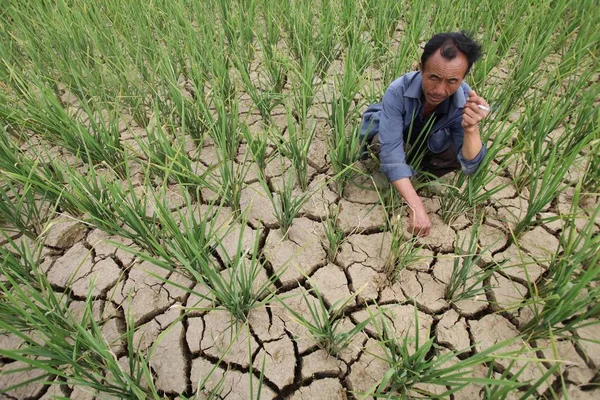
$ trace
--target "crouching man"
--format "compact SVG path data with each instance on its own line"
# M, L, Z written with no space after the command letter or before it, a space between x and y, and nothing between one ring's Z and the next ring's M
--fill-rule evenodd
M480 137L479 122L489 114L489 106L485 100L477 95L463 80L473 64L481 55L481 46L464 32L437 34L428 41L422 54L419 71L409 73L395 80L386 91L381 103L370 105L363 116L361 135L371 150L379 157L381 171L410 206L410 220L409 231L416 235L428 236L432 224L422 202L409 179L416 174L410 163L418 163L412 155L420 153L418 170L440 177L459 168L466 174L475 173L487 150Z

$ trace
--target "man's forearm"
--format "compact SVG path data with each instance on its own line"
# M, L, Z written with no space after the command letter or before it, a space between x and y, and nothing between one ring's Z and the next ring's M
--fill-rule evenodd
M391 183L394 187L414 211L425 211L424 206L420 198L416 192L409 178L403 178L392 182Z
M476 127L468 130L464 129L464 137L462 150L462 154L464 158L468 161L472 160L478 155L482 148L482 144L478 129Z
M394 187L410 206L408 231L414 235L423 236L428 236L432 225L425 208L420 198L414 189L409 179L410 178L403 178L391 182Z

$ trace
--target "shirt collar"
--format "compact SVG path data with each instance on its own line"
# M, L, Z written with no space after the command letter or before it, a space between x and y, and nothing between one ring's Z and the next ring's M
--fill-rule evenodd
M420 72L417 72L412 80L411 80L409 85L407 89L405 91L403 96L416 99L420 99L422 94L422 77Z
M461 85L454 94L447 99L435 108L438 112L447 113L452 109L463 108L466 102L466 99ZM420 71L415 74L414 78L410 82L408 87L405 91L403 96L407 97L421 100L422 92L422 76ZM442 108L438 110L441 106Z

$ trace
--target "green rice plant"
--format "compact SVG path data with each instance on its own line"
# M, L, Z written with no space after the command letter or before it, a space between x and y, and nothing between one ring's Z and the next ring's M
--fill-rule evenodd
M281 94L282 87L279 87L283 82L274 82L275 86L273 91L257 88L251 77L250 66L247 59L237 53L236 55L233 55L233 62L240 74L241 79L248 94L252 100L255 106L258 110L265 125L269 125L272 121L271 114L274 108L280 104L283 98ZM272 64L271 68L275 68Z
M284 40L298 66L302 69L308 69L304 75L304 79L308 78L310 70L314 70L314 76L324 78L331 63L339 53L339 47L337 43L338 34L336 30L336 7L332 2L316 2L312 0L304 0L293 2L287 2L279 1L278 5L272 8L277 8L277 13L270 14L281 20L284 33ZM314 67L309 65L314 63Z
M412 69L412 65L419 60L419 47L421 40L427 37L431 31L429 22L433 11L431 7L419 7L417 3L403 10L405 14L405 31L400 40L396 51L390 52L388 54L389 59L384 62L382 74L382 78L384 82L391 82ZM382 92L380 98L384 97Z
M402 4L397 2L391 4L383 0L368 0L364 2L366 18L370 28L369 30L375 49L376 56L380 57L390 50L391 42L403 10Z
M0 187L0 224L3 232L14 229L32 239L36 239L43 231L45 225L52 217L54 213L55 205L46 201L46 198L39 196L30 182L20 186L9 181Z
M484 30L479 32L485 47L485 56L474 65L470 76L474 87L479 88L478 93L488 100L492 104L497 103L496 99L500 88L495 85L486 85L486 80L490 72L503 61L512 58L510 51L515 43L519 43L523 40L523 36L528 28L527 24L523 24L523 15L529 16L531 7L525 2L507 4L494 1L485 1L475 5L467 11L464 21L473 21L474 26L481 26ZM482 22L474 22L478 20Z
M419 259L419 251L423 247L419 244L417 235L409 238L405 237L404 230L401 219L400 213L396 219L395 223L390 221L391 226L389 231L390 237L389 254L384 266L383 270L386 275L389 282L393 283L398 281L401 271L409 265Z
M379 338L378 342L384 354L375 356L387 364L389 368L380 381L360 398L365 399L371 396L375 398L400 398L405 399L421 396L440 398L445 398L471 384L491 384L507 386L513 390L522 384L518 382L475 377L473 372L475 367L489 362L500 355L496 353L513 343L515 339L506 340L468 357L460 358L461 354L469 353L469 348L455 352L451 351L441 354L437 351L439 347L434 343L435 337L431 337L424 342L419 339L418 311L415 304L415 313L414 330L408 328L404 336L399 337L389 323L386 316L372 318L371 322ZM418 384L439 386L445 392L436 394L418 388ZM510 351L501 355L511 357L519 354L519 351Z
M556 146L551 147L546 165L542 164L543 154L542 148L543 144L543 140L536 140L530 150L533 163L531 173L532 177L529 186L529 195L525 214L517 224L512 233L514 238L518 239L526 230L531 224L537 213L538 213L553 200L558 197L559 193L565 188L564 178L570 167L578 156L580 151L588 145L590 139L579 142L568 148L561 149Z
M264 176L267 163L269 137L276 134L270 132L266 134L262 133L251 133L249 128L245 125L242 128L242 135L246 143L248 149L252 157L252 161L258 165L260 173Z
M151 201L154 196L160 196L160 192L156 194L154 188L148 185L145 191L138 194L130 181L126 182L126 187L120 182L113 182L91 167L85 176L70 168L65 168L65 184L70 188L69 193L70 199L80 213L86 213L86 222L108 233L132 240L139 247L150 254L158 255L165 260L173 260L165 243L166 238L159 225L157 212L147 217L147 210L152 208Z
M253 58L254 25L256 19L257 9L256 0L239 0L235 2L224 0L219 0L218 4L220 13L221 24L224 31L228 46L231 52L242 54L245 58L249 60Z
M569 118L573 127L572 134L567 136L566 141L566 146L576 145L579 141L591 139L583 152L587 155L587 162L585 166L582 188L585 192L592 194L600 192L600 169L599 165L600 139L600 111L595 104L600 88L600 84L592 84L585 90L579 90L581 94L574 99L578 106L573 111ZM586 79L584 75L580 81L582 83L591 81L591 76ZM584 195L582 198L589 197Z
M216 220L204 215L196 217L191 213L186 220L173 214L166 193L166 186L155 188L147 183L142 192L137 191L130 180L123 183L114 180L104 172L90 167L85 175L68 165L53 163L53 170L59 172L62 180L56 181L53 176L33 174L31 168L25 173L17 169L8 172L10 179L21 184L31 184L33 190L41 194L47 194L49 199L58 199L60 207L65 206L68 211L74 215L85 214L85 222L113 235L129 239L140 249L136 254L140 258L154 261L158 265L167 269L180 268L194 279L201 281L201 276L197 273L209 260L211 246L215 247L214 238ZM192 208L192 196L188 187L182 186L179 195L188 208ZM129 164L125 163L127 175L129 173Z
M377 185L373 177L372 182L377 192L380 204L383 208L386 216L386 229L391 230L396 220L398 215L402 214L402 199L397 191L391 187L385 187L381 190Z
M358 291L345 300L341 299L329 307L325 303L325 301L319 290L314 287L308 290L301 286L302 297L308 309L309 315L304 315L293 308L288 306L283 300L279 299L282 304L296 322L307 330L320 348L325 349L331 356L336 356L350 345L353 339L371 322L371 318L367 318L347 331L343 326L344 318L344 312L348 305L353 302L358 294ZM315 302L312 296L317 297Z
M47 157L41 154L34 160L24 154L10 139L5 127L2 127L0 134L0 170L5 181L24 186L28 185L39 197L45 199L51 203L58 204L63 211L67 211L74 215L80 214L76 203L64 186L65 176L57 160Z
M562 47L569 32L560 29L561 24L568 19L565 14L570 10L566 1L553 5L546 3L540 4L540 7L535 14L530 14L530 21L520 41L516 43L515 55L510 74L505 80L511 84L504 87L498 103L498 118L505 118L527 95L529 88L535 87L538 77L538 65L554 51Z
M289 171L286 171L281 178L281 186L273 194L271 191L265 177L261 177L259 180L274 209L274 215L279 225L281 231L284 238L287 238L287 233L293 222L293 220L299 213L303 206L309 199L313 193L307 191L297 195L294 194L294 179L290 177Z
M223 102L217 100L216 104L218 117L211 126L209 132L217 148L217 152L218 162L215 169L217 173L215 177L214 187L219 188L215 191L221 198L221 202L233 208L235 212L239 214L241 210L240 202L241 200L241 192L245 184L245 179L250 167L245 161L239 164L235 161L241 140L240 129L243 133L244 128L240 123L237 111L237 102L231 99L228 106Z
M292 2L278 1L279 11L279 17L281 18L285 35L285 41L291 53L299 65L304 66L309 64L305 64L306 60L312 52L315 26L313 11L313 0L302 0Z
M417 236L405 237L404 230L401 217L403 213L403 207L400 206L399 194L394 188L388 188L385 193L381 193L373 181L381 203L385 211L387 228L390 235L389 252L383 268L389 282L393 283L397 281L402 270L419 258L418 254L422 247L419 243ZM382 241L380 252L382 251L384 242Z
M87 297L84 312L81 320L76 320L59 294L54 292L44 273L40 270L36 255L41 248L29 249L25 246L19 247L12 243L19 253L19 257L4 248L0 248L1 260L0 269L3 279L0 284L3 295L0 299L0 332L12 335L23 341L23 345L16 349L0 349L0 356L6 359L24 362L27 366L14 372L32 371L41 375L32 380L43 382L54 377L63 378L70 384L86 388L108 396L137 399L159 398L155 388L147 359L137 353L130 352L130 367L129 372L120 364L101 331L101 323L96 322L93 316L91 291ZM133 333L130 328L124 338L131 340ZM32 379L15 385L11 389L30 383ZM128 341L128 348L133 349L133 341Z
M366 68L370 63L372 59L372 54L370 45L365 40L360 40L353 44L348 50L344 60L343 69L343 73L339 74L334 74L333 85L333 95L330 106L327 111L330 126L334 127L341 117L343 123L347 123L346 118L353 116L356 111L350 112L351 108L355 101L354 100L361 88L362 82L362 77ZM360 105L355 108L360 109Z
M144 129L145 136L135 137L136 142L143 153L143 157L136 161L141 165L146 165L154 176L170 183L180 183L190 185L190 187L206 187L215 190L219 186L211 184L209 177L211 170L210 168L204 171L198 171L193 168L192 161L187 154L185 147L184 136L177 133L175 128L166 123L161 120L161 114L157 107L155 109L153 121Z
M354 42L351 46L347 48L344 64L344 73L350 75L348 82L356 81L355 85L359 85L358 89L352 89L356 92L361 89L362 83L359 79L364 76L366 69L373 63L374 55L372 44L365 38L362 37L354 41ZM350 64L346 65L347 62L349 58ZM348 98L353 99L353 97L348 96ZM348 92L344 91L342 92L345 94ZM349 72L353 69L353 73Z
M214 307L220 307L230 312L231 316L238 322L245 322L251 310L263 306L272 300L274 283L278 278L277 274L262 281L260 274L265 272L259 246L261 233L258 229L250 248L243 248L244 231L247 227L242 219L236 250L231 256L224 247L221 239L230 234L228 230L224 235L217 234L211 242L214 249L222 249L221 254L224 270L221 270L219 264L213 259L209 259L205 262L200 264L200 268L196 276L200 278L199 282L206 286L211 294L210 300L214 302ZM190 289L180 286L180 288L190 292ZM209 298L203 294L199 296Z
M230 231L217 223L215 216L221 211L221 206L209 206L205 213L188 212L184 213L180 210L172 212L164 187L155 189L150 187L145 195L140 196L128 193L120 206L124 210L118 216L130 230L150 233L158 229L156 238L140 239L130 239L143 251L139 252L134 249L125 249L135 254L138 258L152 262L157 265L168 270L177 269L197 282L202 282L201 272L211 261L211 256L215 245L216 233L219 229L223 236ZM180 195L186 210L194 210L193 197L189 195L189 191L182 188ZM146 217L145 213L149 206L154 210L150 218Z
M31 184L33 190L52 199L56 198L59 205L74 215L85 214L85 222L113 235L117 235L133 241L138 247L162 260L165 267L170 268L181 263L180 259L185 258L193 266L199 256L205 260L208 238L211 231L207 226L208 222L203 220L184 233L191 239L185 240L186 236L181 232L167 202L164 190L147 186L145 191L138 195L131 181L126 181L125 185L106 176L105 172L90 167L85 175L73 168L55 162L52 169L60 173L62 180L57 181L43 174L32 174L30 169L27 173L16 171L10 173L10 179L23 184ZM191 205L191 197L188 189L183 185L180 195L188 205ZM152 209L152 215L147 216L148 209ZM129 166L126 162L126 172L129 173Z
M242 191L245 186L246 177L250 169L251 165L245 161L238 163L233 159L222 159L219 155L219 162L217 167L218 175L215 179L215 186L221 185L217 192L220 197L220 202L232 208L234 212L239 215L241 212L241 201Z
M359 136L360 125L354 121L354 111L350 113L350 108L359 89L359 78L349 58L347 58L345 65L346 74L340 79L338 74L334 79L334 85L333 96L328 109L331 132L327 137L327 143L329 150L329 157L334 173L338 176L336 182L338 194L342 195L348 183L359 171L353 166L360 158L363 144ZM335 83L340 85L339 94Z
M585 168L582 185L582 189L587 193L592 194L596 194L600 192L600 140L590 144L590 149L587 161Z
M471 233L467 242L467 237L464 237L462 243L458 244L460 238L456 235L452 275L446 285L445 292L445 298L455 303L466 299L470 299L479 296L484 295L487 288L485 284L486 280L492 275L495 270L499 269L502 265L489 265L481 269L477 266L483 254L491 249L491 245L484 249L479 249L478 243L479 231L482 222L481 220L471 227Z
M322 223L327 241L326 253L328 262L332 263L334 262L338 252L345 240L345 235L343 229L339 226L338 221L340 210L340 206L332 203L329 207L329 212L327 217L322 222Z
M582 217L577 214L581 187L579 184L572 204L571 213L566 218L560 239L560 251L556 252L551 261L548 270L542 281L534 286L532 304L535 316L521 327L521 332L533 338L544 338L551 334L555 336L569 335L578 328L597 323L597 318L600 314L600 288L597 284L600 273L600 236L598 236L595 221L600 215L600 208L597 207L582 229L578 229L576 220Z
M59 1L52 7L46 7L39 3L27 5L13 4L7 12L11 19L9 26L11 40L7 42L11 45L5 53L8 64L22 70L27 81L41 76L52 77L56 93L58 96L58 84L63 85L85 104L91 101L106 104L121 101L126 105L135 109L134 115L141 124L144 104L142 99L146 98L152 87L152 74L147 74L141 80L141 74L134 64L137 60L132 54L139 53L140 49L152 44L151 40L142 41L150 36L147 32L139 36L134 46L129 47L125 44L134 33L131 29L122 32L120 21L125 20L139 22L139 13L132 15L128 12L129 6L107 7L94 3L83 5ZM126 28L139 28L135 23ZM123 18L125 14L136 18ZM141 29L149 28L146 23ZM144 66L143 59L138 65ZM102 29L108 25L112 29ZM135 52L129 53L132 48Z
M268 85L271 89L271 93L281 94L287 80L287 69L290 61L282 51L279 51L277 46L281 36L281 30L276 21L276 14L272 7L266 6L269 3L263 3L263 14L264 34L257 37L259 41L264 55L262 61L263 66L267 76Z
M32 71L32 76L51 76L74 90L77 96L85 101L95 98L101 102L112 101L118 96L120 88L116 85L118 75L124 71L124 60L128 59L112 34L94 28L98 26L104 26L112 22L93 3L85 11L83 7L71 6L61 0L52 7L45 7L39 3L27 5L14 4L7 10L6 15L10 15L10 31L9 50L5 54L10 65L23 67L23 71Z
M519 190L528 185L533 177L529 170L533 168L539 168L547 162L550 156L552 147L563 146L570 147L567 143L576 145L581 141L568 138L575 135L577 131L571 130L570 135L562 135L555 139L547 139L548 134L558 128L572 112L574 108L573 103L576 99L577 94L581 89L582 80L569 85L568 93L558 95L556 88L550 90L548 94L533 94L531 103L525 102L526 108L519 121L521 126L517 130L516 147L524 146L527 150L534 141L535 152L525 151L521 153L524 157L524 162L518 163L513 174L514 185ZM551 141L551 145L547 145L547 141ZM585 141L585 136L580 139Z
M414 121L418 118L416 109L411 117L411 122L408 129L405 149L407 162L415 168L419 170L423 159L428 150L426 138L430 135L429 134L435 123L435 118L430 118L425 124L420 132L413 132L414 125Z
M556 363L551 366L540 377L533 381L520 382L519 380L524 380L523 376L529 364L525 364L516 371L515 363L519 360L514 358L503 371L497 379L496 377L496 382L502 382L502 384L488 382L483 385L482 394L482 398L486 400L504 400L513 396L517 393L519 394L519 399L524 400L537 395L537 391L540 386L546 386L550 378L559 372L560 364ZM492 359L488 366L487 378L492 380L496 361ZM553 398L556 398L555 390L551 387L548 388Z
M275 133L274 142L278 143L277 147L280 153L290 160L294 168L296 175L296 183L300 186L301 190L306 191L308 186L308 153L316 132L316 123L311 129L306 128L304 124L298 125L294 119L290 108L286 106L287 124L287 137L282 134Z
M185 216L179 215L182 219L182 226L167 226L166 231L181 231L180 238L174 237L178 242L189 247L189 251L184 251L171 247L172 254L179 257L179 268L184 272L188 272L198 282L205 286L210 294L201 294L187 287L170 281L159 276L154 277L168 284L212 302L215 308L222 308L230 312L232 318L238 322L246 322L250 310L263 306L273 299L274 294L271 290L280 275L276 274L261 281L261 272L265 273L264 266L259 247L261 231L257 231L249 248L244 248L244 232L247 228L245 218L241 219L236 247L233 253L229 254L224 241L232 232L230 223L234 222L234 218L224 222L224 226L216 226L214 222L222 209L214 209L211 213L213 221L206 223L199 222L191 215ZM148 255L137 253L142 258L163 267L164 261ZM211 255L217 251L220 256L219 260ZM184 253L194 256L186 259ZM191 232L195 232L196 236L192 236ZM200 239L197 243L194 239Z
M318 28L316 36L312 44L313 48L313 53L318 61L316 75L322 79L324 79L331 64L337 57L340 52L338 44L338 34L335 22L336 17L335 12L335 4L332 2L319 2L318 21Z
M114 168L123 177L123 151L117 126L116 113L110 116L112 120L108 122L100 121L101 110L96 106L82 104L83 111L91 125L89 128L69 114L51 89L40 79L25 81L25 77L13 69L11 73L12 88L18 95L17 99L11 99L0 93L0 98L5 101L0 102L0 118L7 124L39 134L50 143L64 147L74 154L80 156L85 162L89 161L96 164L105 163Z
M185 93L181 87L182 71L178 71L178 66L173 64L174 60L163 54L156 68L157 82L156 96L153 96L154 104L154 120L160 118L165 124L181 130L182 134L189 133L198 146L202 147L207 129L206 111L208 107L203 91L205 76L198 76L199 72L195 69L190 72L194 75L191 80L192 92Z
M339 2L338 17L338 28L341 32L342 44L346 47L351 47L359 37L362 30L364 17L362 13L362 5L361 3L349 0L342 0Z
M290 69L295 79L292 82L292 102L296 118L301 126L304 127L308 119L308 112L314 101L315 87L315 80L317 72L318 61L313 55L308 55L302 59L301 63L299 62L292 63Z
M561 58L560 62L565 67L564 70L569 71L571 66L575 67L575 62L579 61L580 65L586 65L582 61L589 63L593 62L590 51L594 51L598 46L597 40L600 35L594 23L595 16L587 13L585 9L580 8L569 10L571 19L564 21L566 27L571 28L577 27L577 29L570 29L569 32L572 40L565 40L561 53ZM589 0L583 0L582 6L588 6L592 4Z
M214 96L228 106L235 97L236 93L235 81L231 78L232 61L225 45L225 41L220 31L215 30L214 40L216 42L214 46L209 48L209 53L205 55L209 57L209 74L211 87L214 92ZM216 104L217 110L221 107Z
M238 102L230 99L227 103L221 97L214 97L214 106L216 109L217 118L212 118L209 127L209 134L217 147L222 160L234 159L236 157L241 139L239 131L240 129L240 122L238 114Z

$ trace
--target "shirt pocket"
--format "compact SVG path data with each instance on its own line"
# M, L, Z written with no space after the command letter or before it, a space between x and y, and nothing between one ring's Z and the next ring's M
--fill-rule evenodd
M434 153L439 153L444 151L450 146L451 142L451 134L449 128L444 128L435 131L431 133L428 139L428 146L430 151Z

